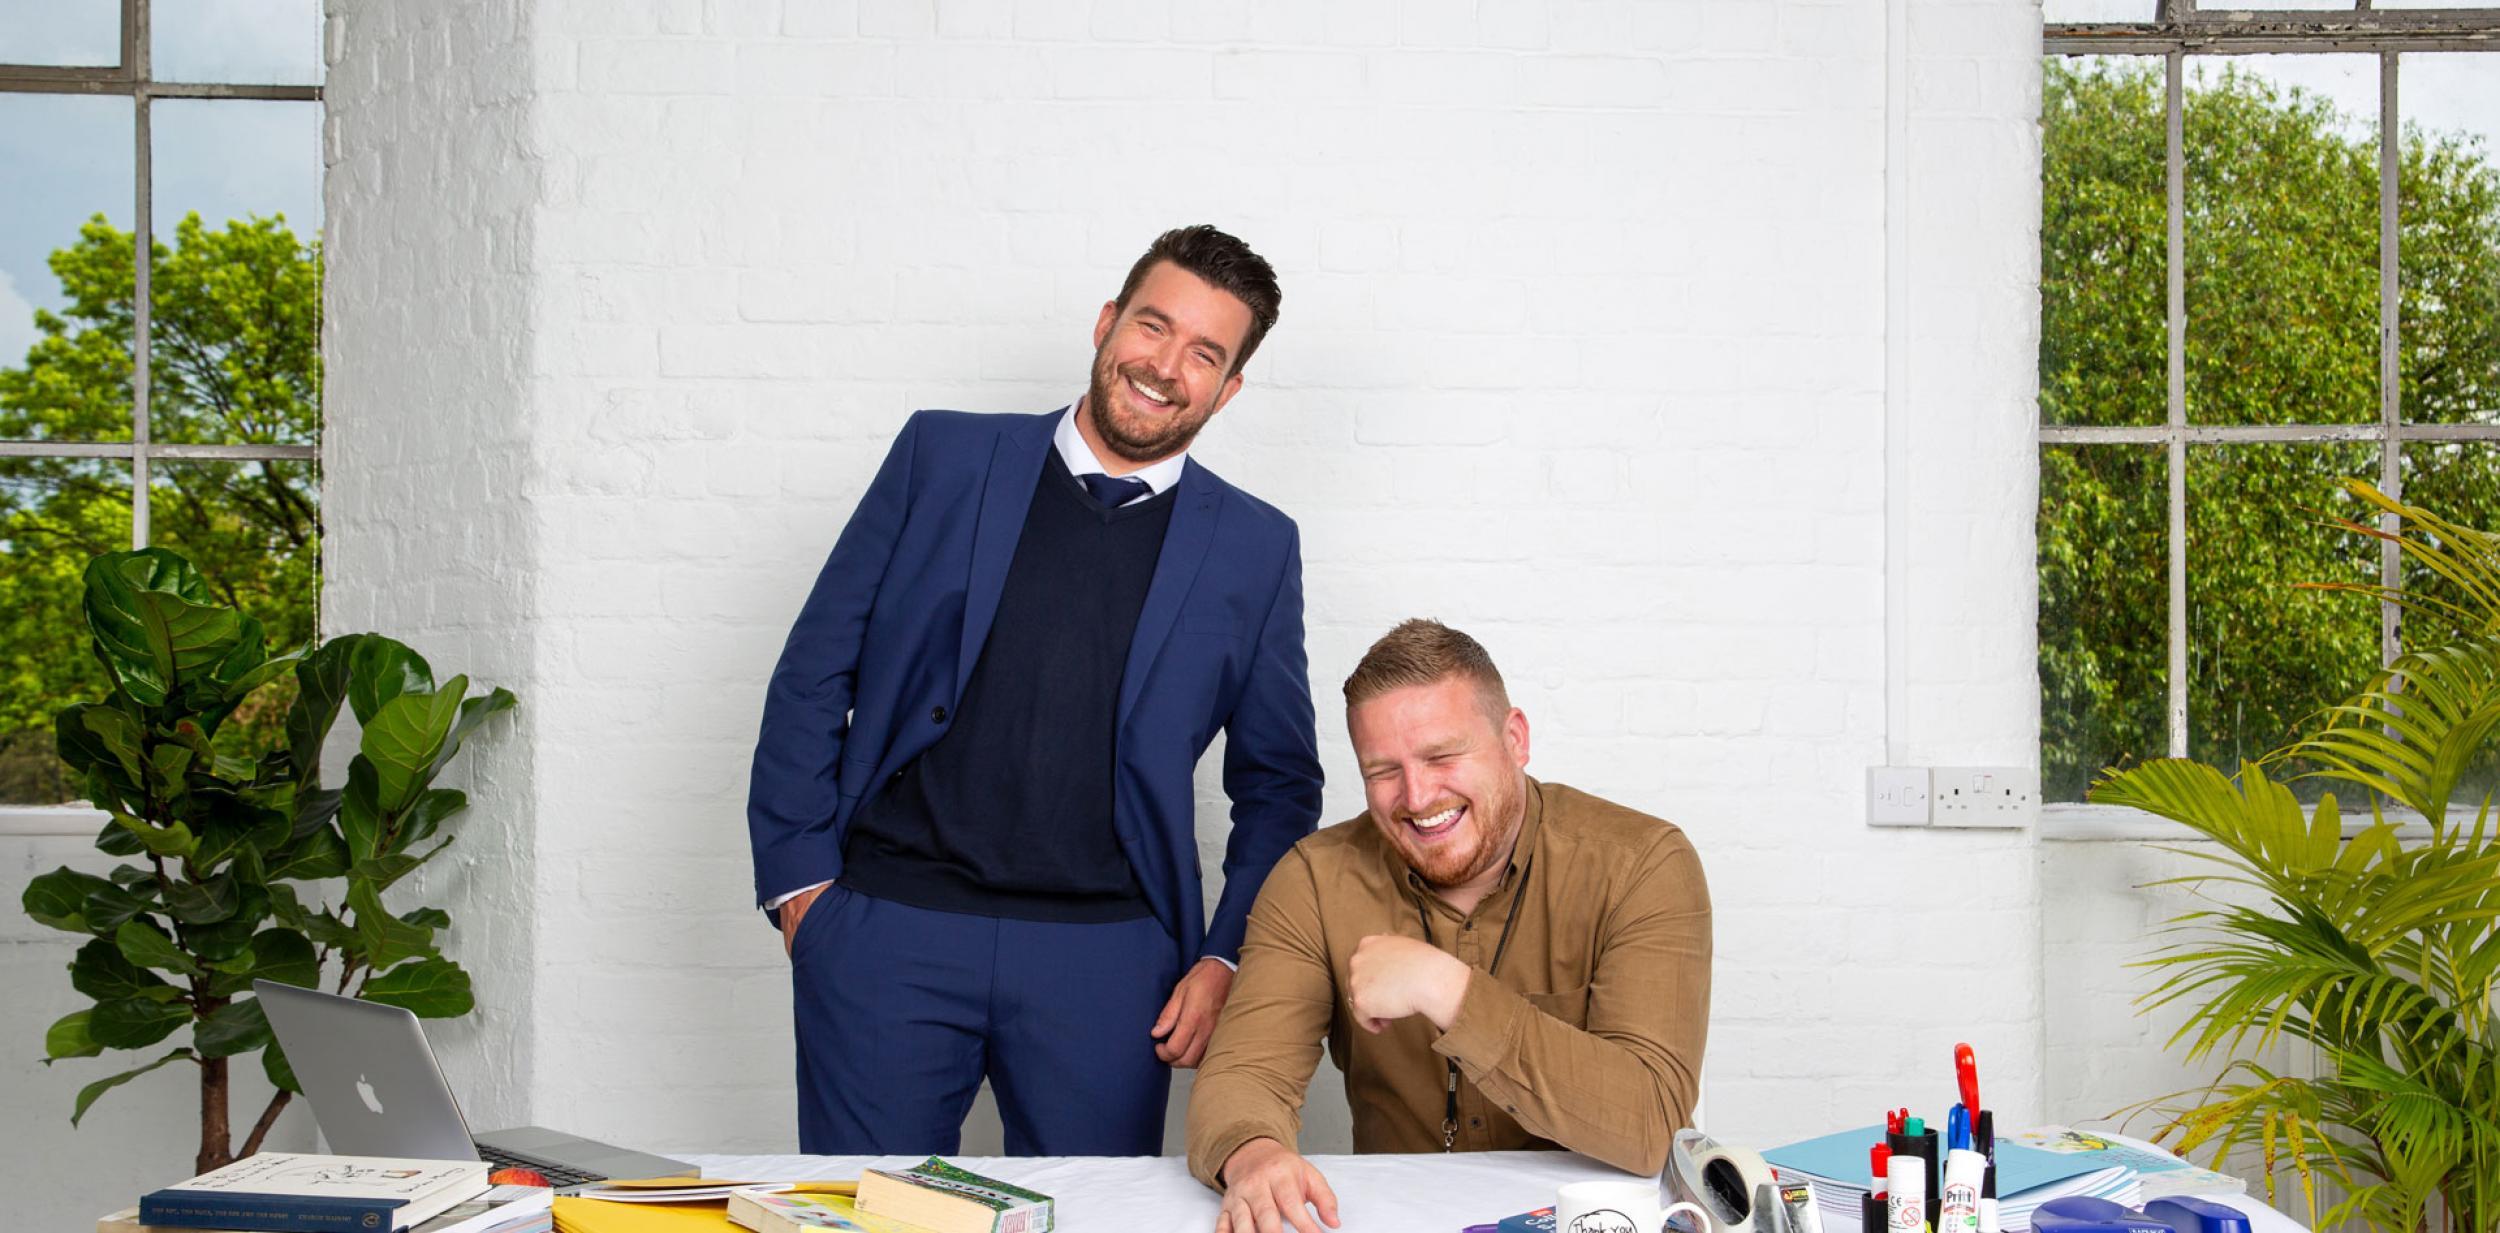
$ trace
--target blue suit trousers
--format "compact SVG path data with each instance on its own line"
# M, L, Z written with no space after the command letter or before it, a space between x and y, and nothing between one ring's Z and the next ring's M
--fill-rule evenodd
M993 1085L1009 1155L1157 1155L1161 1149L1171 1070L1155 1056L1150 1030L1179 975L1176 942L1153 916L1098 925L1027 921L925 909L863 895L837 884L822 891L800 923L792 954L801 1152L813 1155L916 1155L956 1153L962 1122L984 1077Z

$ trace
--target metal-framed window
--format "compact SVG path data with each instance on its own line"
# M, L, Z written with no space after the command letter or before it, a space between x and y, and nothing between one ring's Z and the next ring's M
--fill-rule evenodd
M2500 52L2500 8L2373 8L2372 1L2263 11L2198 7L2188 0L2050 0L2043 47L2053 64L2137 56L2160 65L2162 331L2158 418L2149 404L2135 423L2071 416L2054 423L2045 405L2038 434L2045 481L2053 458L2112 458L2133 450L2140 477L2159 476L2162 529L2160 747L2123 751L2132 756L2191 756L2203 733L2191 699L2191 579L2200 564L2190 520L2190 484L2230 462L2265 450L2345 451L2348 462L2375 450L2360 476L2400 499L2406 487L2408 450L2418 462L2427 450L2490 451L2500 477L2500 400L2427 419L2408 415L2405 233L2407 132L2402 86L2406 66L2435 53L2447 68L2457 53ZM2263 415L2248 423L2196 402L2190 370L2192 318L2190 213L2192 69L2213 57L2366 56L2376 70L2377 237L2376 405L2350 405L2331 415ZM2402 643L2402 611L2390 601L2377 612L2377 661L2392 660ZM2389 587L2405 585L2401 555L2393 543L2376 544L2376 580ZM2488 61L2494 103L2500 103L2500 55ZM2131 7L2151 20L2065 20L2061 18L2107 18ZM2063 516L2044 481L2043 521ZM2044 378L2055 341L2044 327ZM2043 655L2044 687L2055 670ZM2067 204L2046 199L2043 210L2056 211Z
M148 547L196 520L231 519L228 507L185 508L188 494L230 488L239 506L260 500L313 529L308 551L317 552L318 380L311 377L312 428L268 429L245 393L220 430L166 424L155 409L199 386L219 397L250 382L218 383L226 355L201 355L171 322L159 272L178 236L159 199L195 188L216 201L249 199L256 190L248 171L233 173L234 183L209 183L251 141L283 140L300 158L315 214L289 219L285 227L311 226L303 241L317 247L321 17L311 0L190 0L155 11L150 0L47 0L0 17L0 108L15 108L18 142L40 144L51 119L105 108L116 131L129 118L130 241L127 299L110 303L114 329L127 329L127 418L102 431L24 430L0 440L0 464L18 464L2 481L27 487L29 468L51 463L109 491L126 466L130 547ZM289 302L311 316L288 324L298 354L308 333L313 351L294 380L317 373L318 276L309 295L294 284ZM48 829L38 817L77 810L11 808L43 802L0 795L0 830ZM113 158L74 136L54 138L59 157L102 168ZM17 569L37 550L0 531L0 560ZM74 226L24 243L67 248L93 238ZM20 260L14 290L0 277L0 289L23 301L31 262ZM273 27L287 32L279 52L251 43ZM174 186L159 176L169 149L179 154ZM81 201L79 212L120 212L118 203ZM283 63L264 77L252 75L255 64ZM18 367L20 355L0 355L0 366ZM18 191L41 193L31 175ZM75 610L56 615L60 623L75 624ZM193 264L190 275L214 279Z

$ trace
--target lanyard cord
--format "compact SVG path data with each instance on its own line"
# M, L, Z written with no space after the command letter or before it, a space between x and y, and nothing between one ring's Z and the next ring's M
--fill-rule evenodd
M1533 855L1531 855L1514 890L1513 900L1506 913L1502 933L1487 971L1488 977L1498 977L1499 968L1513 935L1515 925L1533 869ZM1460 1069L1456 1060L1448 1060L1445 1090L1445 1115L1442 1127L1444 1152L1453 1152L1458 1126L1458 1096ZM1427 910L1419 898L1416 906L1426 942L1433 943L1432 930Z

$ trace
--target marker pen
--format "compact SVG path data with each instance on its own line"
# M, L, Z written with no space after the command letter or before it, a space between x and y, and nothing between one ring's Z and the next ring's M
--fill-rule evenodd
M1926 1233L1925 1161L1915 1155L1894 1154L1889 1163L1886 1233Z
M1947 1152L1942 1197L1942 1212L1936 1233L1978 1233L1980 1202L1979 1191L1987 1160L1970 1148L1956 1148Z

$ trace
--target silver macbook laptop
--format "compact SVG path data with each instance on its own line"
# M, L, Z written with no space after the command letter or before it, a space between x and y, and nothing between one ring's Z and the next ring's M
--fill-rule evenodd
M700 1176L698 1166L533 1126L472 1136L415 1016L405 1009L267 981L254 981L255 991L333 1154L483 1161L537 1170L563 1191L610 1178Z

